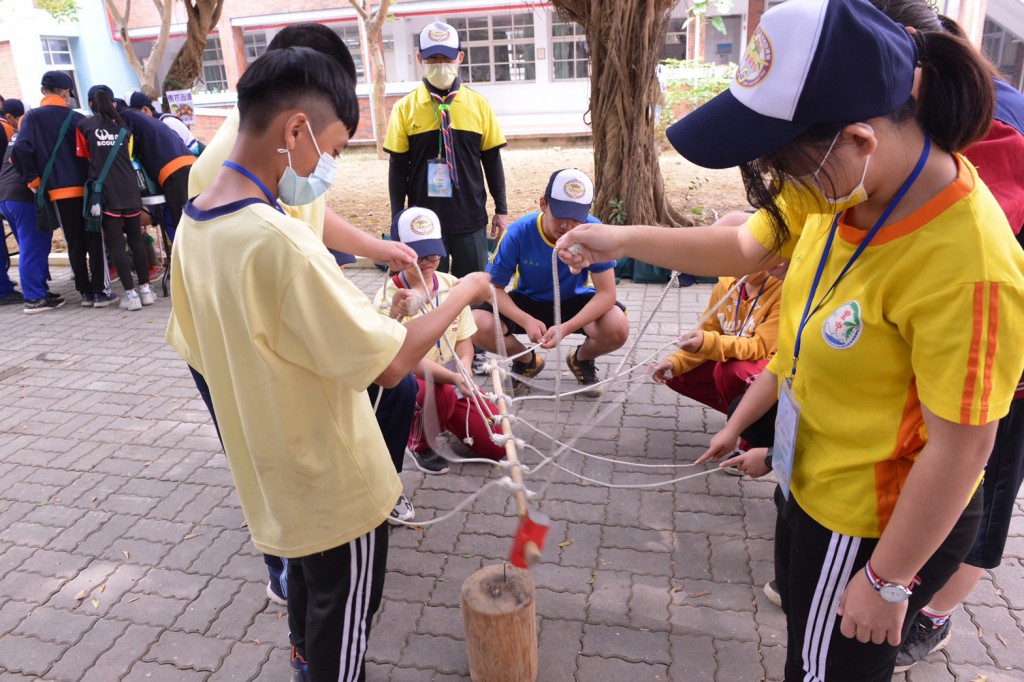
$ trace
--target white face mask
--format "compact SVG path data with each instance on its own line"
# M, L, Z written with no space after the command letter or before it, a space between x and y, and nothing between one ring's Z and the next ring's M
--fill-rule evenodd
M820 202L831 209L835 213L839 213L847 209L867 201L868 197L864 184L871 156L867 156L861 178L857 186L845 197L835 198L828 197L821 191L818 176L842 134L841 130L834 139L816 171L810 175L807 183L812 191L816 194ZM868 124L860 124L870 128Z
M337 167L336 160L329 155L321 152L308 120L307 127L314 146L319 156L318 163L310 176L306 177L298 176L292 166L290 152L286 149L278 149L279 153L288 153L288 166L278 184L278 196L281 202L291 206L299 206L309 204L325 193L333 182Z
M424 64L424 69L425 77L429 83L440 90L446 90L450 88L459 73L459 65L453 62L451 63Z

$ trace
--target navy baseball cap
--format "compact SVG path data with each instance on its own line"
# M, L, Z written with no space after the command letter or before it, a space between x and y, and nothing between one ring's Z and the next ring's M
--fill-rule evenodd
M579 223L586 223L589 215L594 198L594 187L590 178L581 170L573 168L556 171L551 176L544 195L548 203L551 213L560 220L573 220Z
M11 98L5 100L3 106L3 114L9 114L17 118L23 116L25 112L25 108L23 103L20 99Z
M410 207L396 214L393 220L391 230L391 239L402 243L412 248L420 258L436 255L448 256L442 240L440 222L436 213L429 209L417 207Z
M88 90L87 97L87 101L92 101L95 95L99 91L105 91L112 101L114 100L114 94L112 90L109 86L101 84L94 85Z
M434 22L422 29L419 35L419 42L420 56L424 59L437 55L453 60L457 59L460 52L460 39L455 28L445 23L439 22Z
M746 163L781 148L814 125L859 122L892 113L910 101L918 55L916 46L904 27L890 19L867 0L790 0L765 12L746 49L729 89L668 128L667 137L675 149L688 160L706 168L727 168Z
M57 89L74 90L74 85L73 80L65 71L46 71L41 78L41 86L50 89Z
M138 109L144 106L148 107L152 109L153 105L152 101L148 96L141 92L136 91L131 94L129 100L129 107Z

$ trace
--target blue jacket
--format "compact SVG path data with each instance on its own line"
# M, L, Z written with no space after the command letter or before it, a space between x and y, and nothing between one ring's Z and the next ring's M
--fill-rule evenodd
M192 165L196 158L188 149L177 134L158 120L132 109L125 109L120 112L134 138L134 150L136 158L150 177L162 187L169 176L184 167Z
M35 188L40 184L41 176L56 142L58 132L70 112L72 119L64 140L57 152L56 159L46 189L50 201L83 196L88 166L87 161L77 155L75 130L84 117L80 113L70 110L62 98L53 94L43 98L40 106L27 112L22 119L12 153L12 162L29 187Z

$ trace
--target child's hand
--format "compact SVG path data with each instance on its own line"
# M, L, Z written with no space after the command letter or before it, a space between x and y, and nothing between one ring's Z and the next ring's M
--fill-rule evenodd
M771 468L767 466L766 459L768 448L753 448L745 452L741 452L736 456L719 463L719 468L728 467L733 467L745 474L753 478L757 478L765 475L771 471Z
M423 303L423 298L413 290L407 289L399 289L395 293L392 299L389 316L395 319L402 317L412 317L419 313Z
M717 460L733 452L736 448L739 438L737 434L733 433L728 424L725 428L713 437L707 450L696 460L695 464L700 464L710 460Z
M396 241L387 241L381 240L376 243L375 254L367 254L373 261L386 263L392 272L399 272L417 263L418 259L417 253L407 245Z
M619 226L614 226L595 224L582 224L565 234L557 241L558 257L575 273L595 263L605 262L621 258L625 255L623 249L623 229ZM580 248L569 249L575 245Z
M667 359L655 364L649 365L648 369L649 369L652 379L655 383L664 384L673 377L673 364Z
M462 277L455 286L461 288L465 287L471 297L470 304L476 304L485 302L491 299L493 291L490 275L485 272L475 272Z
M453 372L454 375L452 383L464 398L469 398L475 393L477 389L474 383L468 380L464 375L459 372Z
M702 330L697 330L680 336L676 344L680 349L688 352L695 353L699 352L703 344L704 336Z
M532 343L541 343L548 330L542 322L534 318L530 318L523 326L525 332Z
M548 328L544 333L539 342L542 348L549 349L556 347L563 338L576 331L563 323L561 326Z

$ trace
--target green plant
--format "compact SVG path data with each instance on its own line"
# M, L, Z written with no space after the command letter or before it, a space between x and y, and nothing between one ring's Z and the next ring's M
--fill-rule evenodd
M657 133L661 136L670 124L716 96L728 88L736 68L734 64L722 65L709 64L700 60L685 60L667 59L662 61L664 89L664 100L657 125Z
M627 224L628 216L623 200L613 198L609 200L609 206L610 210L608 220L608 224L623 225Z
M44 10L59 22L70 21L77 21L79 8L76 0L34 0L34 6L38 9Z

